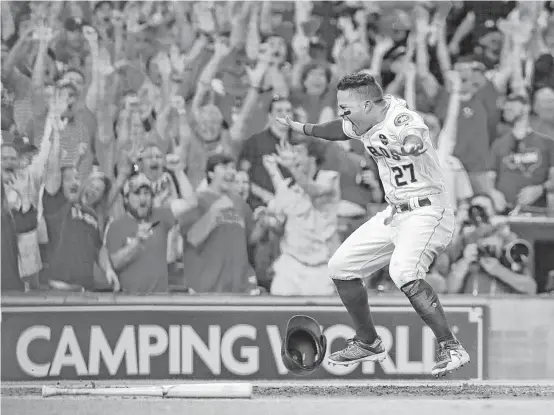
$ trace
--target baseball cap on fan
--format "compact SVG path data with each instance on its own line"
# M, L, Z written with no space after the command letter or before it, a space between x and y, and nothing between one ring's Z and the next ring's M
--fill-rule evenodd
M77 31L81 31L82 29L86 24L83 19L82 19L78 17L70 17L65 20L64 24L64 28L69 31L73 32Z
M152 185L150 181L145 174L141 173L133 175L125 182L123 189L123 194L126 196L132 193L136 193L140 189L144 187L148 189L152 192L153 190Z
M209 172L213 172L216 166L221 164L225 164L234 163L236 160L231 156L227 154L221 153L217 153L212 155L208 158L206 165L206 171Z

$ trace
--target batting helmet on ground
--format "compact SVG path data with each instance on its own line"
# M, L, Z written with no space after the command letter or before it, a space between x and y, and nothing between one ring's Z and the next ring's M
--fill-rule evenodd
M296 375L303 375L311 373L320 366L325 356L327 344L326 339L323 335L319 323L310 317L302 315L296 315L290 319L287 325L285 337L281 349L281 357L286 368Z

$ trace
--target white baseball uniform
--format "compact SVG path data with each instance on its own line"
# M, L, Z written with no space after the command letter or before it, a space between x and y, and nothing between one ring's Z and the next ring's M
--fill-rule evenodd
M389 206L358 228L338 249L329 262L330 275L336 279L346 279L367 277L390 263L389 272L392 279L399 288L415 279L424 278L434 258L450 243L455 226L455 218L445 187L439 160L430 140L428 128L421 117L415 112L408 109L404 100L387 95L385 99L390 103L384 120L361 136L356 135L349 121L343 120L343 131L349 138L361 140L376 162ZM427 150L424 154L417 156L405 156L400 153L402 145L407 135L417 135L422 139ZM396 213L396 207L408 204L409 209ZM385 220L392 217L390 223L385 225Z

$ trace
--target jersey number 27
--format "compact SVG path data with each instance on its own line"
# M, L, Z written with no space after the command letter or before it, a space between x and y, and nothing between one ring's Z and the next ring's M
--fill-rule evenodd
M415 175L414 165L411 163L403 165L390 167L394 175L394 179L397 187L401 187L405 186L409 183L413 183L417 182Z

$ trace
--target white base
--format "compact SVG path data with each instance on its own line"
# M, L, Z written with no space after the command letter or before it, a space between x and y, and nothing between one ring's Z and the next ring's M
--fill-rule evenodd
M61 396L111 396L126 397L124 396L145 397L176 398L218 398L222 399L229 398L237 398L248 399L252 397L253 387L251 383L221 383L195 383L172 385L148 386L115 387L93 388L63 388L53 387L45 385L42 389L42 397Z

